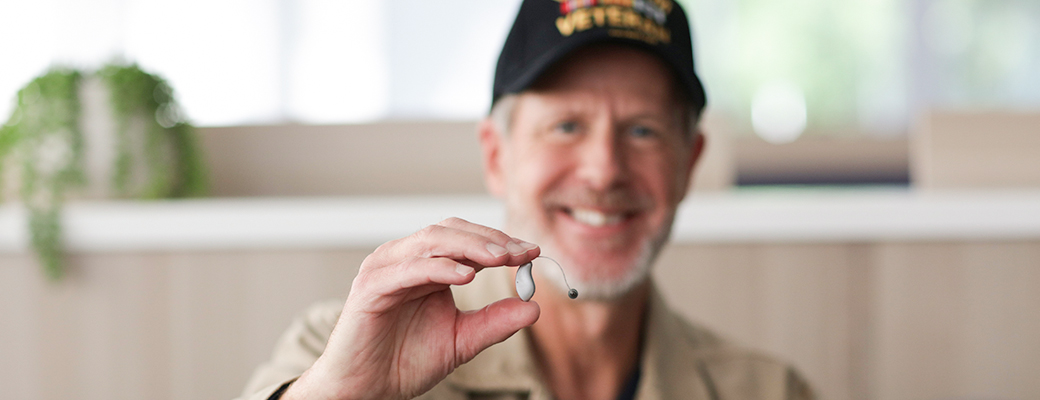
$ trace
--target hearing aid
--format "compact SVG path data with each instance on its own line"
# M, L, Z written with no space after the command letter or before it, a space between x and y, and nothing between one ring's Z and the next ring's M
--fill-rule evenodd
M521 299L526 302L531 299L535 291L535 285L532 275L533 262L528 262L518 267L515 282L517 293ZM577 290L570 287L567 282L565 274L561 265L553 259L545 256L537 256L536 258L543 258L551 261L557 265L563 276L564 284L569 288L568 295L571 299L576 299L578 295Z

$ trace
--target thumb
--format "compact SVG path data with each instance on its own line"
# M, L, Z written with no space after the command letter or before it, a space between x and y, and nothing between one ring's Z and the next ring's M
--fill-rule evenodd
M456 315L455 361L457 366L468 362L480 352L490 346L505 340L521 329L534 323L540 315L540 308L536 302L525 302L517 298L507 298L490 304L479 310L460 312Z

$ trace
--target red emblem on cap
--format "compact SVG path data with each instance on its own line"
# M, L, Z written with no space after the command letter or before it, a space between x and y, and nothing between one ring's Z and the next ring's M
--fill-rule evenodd
M561 14L565 15L576 9L580 8L591 7L597 5L598 1L596 0L558 0L560 3L560 10Z

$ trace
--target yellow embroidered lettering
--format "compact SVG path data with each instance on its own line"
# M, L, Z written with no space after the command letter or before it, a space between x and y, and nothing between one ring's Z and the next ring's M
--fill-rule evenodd
M654 0L654 1L657 5L665 14L669 14L673 6L672 2L669 0Z
M605 22L605 10L601 7L596 7L591 10L593 18L597 26L603 26Z
M569 14L565 16L558 17L556 21L556 25L561 35L565 36L570 36L573 32L575 27L572 16L574 14Z
M591 28L592 24L588 11L585 9L579 9L572 12L571 14L574 21L574 26L578 32L583 31Z
M656 29L657 25L651 20L648 18L642 19L642 24L641 29L643 33L649 36L654 36Z
M657 32L657 36L661 42L668 43L670 43L670 32L666 29L660 26L658 26L656 30Z
M629 27L636 27L640 25L640 16L630 9L626 9L622 14L622 16L624 23L623 25Z
M619 8L615 6L612 6L606 9L606 15L608 19L609 25L615 27L622 26L622 21L621 12Z

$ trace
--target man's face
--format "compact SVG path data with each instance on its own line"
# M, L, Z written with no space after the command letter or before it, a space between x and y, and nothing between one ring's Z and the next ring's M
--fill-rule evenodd
M701 138L689 139L682 109L674 91L677 86L668 67L654 56L633 48L596 46L575 53L517 99L510 132L506 135L482 133L488 185L494 194L505 199L508 215L508 232L543 246L543 254L557 259L566 269L571 284L586 298L607 299L620 296L645 280L656 254L667 239L677 206L686 192L689 176L701 146Z

